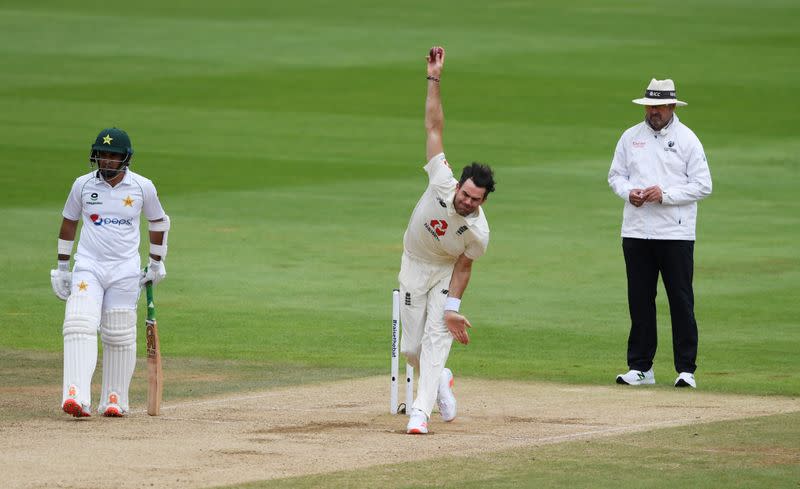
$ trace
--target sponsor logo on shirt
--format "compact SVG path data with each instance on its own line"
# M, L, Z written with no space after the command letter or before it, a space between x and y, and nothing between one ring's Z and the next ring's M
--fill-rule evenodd
M457 230L456 234L460 236L461 235L468 230L468 226L464 225Z
M435 219L427 223L424 224L426 229L435 239L439 240L439 238L445 235L449 224L444 220L439 220Z
M92 192L89 197L90 197L90 200L85 202L88 205L101 205L102 203L103 202L96 200L99 198L99 194L96 192Z
M633 141L633 147L636 148L643 148L646 146L646 142L644 141Z
M677 149L674 148L675 142L673 141L669 141L668 143L668 147L665 147L664 150L667 151L677 153Z
M436 199L441 207L446 208L447 206L446 202L442 199L437 197L437 199Z
M89 216L91 220L95 226L108 225L132 226L132 218L125 219L123 218L110 218L106 217L104 218L97 214L93 214Z

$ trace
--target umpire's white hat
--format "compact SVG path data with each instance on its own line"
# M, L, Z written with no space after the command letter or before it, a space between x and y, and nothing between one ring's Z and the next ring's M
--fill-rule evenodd
M658 80L654 78L650 82L645 92L645 97L632 100L636 104L649 106L675 104L678 106L684 106L689 105L685 102L678 100L674 83L672 79Z

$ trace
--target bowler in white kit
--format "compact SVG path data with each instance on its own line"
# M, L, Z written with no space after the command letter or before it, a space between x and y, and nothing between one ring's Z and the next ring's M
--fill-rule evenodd
M91 414L91 382L97 362L97 335L99 330L103 347L103 378L98 413L110 417L124 416L129 410L128 390L136 362L136 307L141 288L146 282L159 283L166 275L164 261L167 251L167 233L171 224L160 203L155 187L150 180L129 170L134 149L126 132L117 128L109 128L100 132L91 148L90 159L93 171L75 179L62 213L63 217L58 243L58 267L51 271L51 283L56 297L67 302L63 325L64 359L62 411L76 417L85 417ZM146 270L141 270L139 251L140 237L139 226L142 213L148 222L150 259ZM79 219L82 227L73 269L68 271Z
M427 164L424 168L429 178L429 185L414 209L404 236L404 249L399 277L401 300L400 316L402 327L401 351L411 365L420 370L417 396L410 410L407 434L426 434L433 407L437 402L443 421L452 421L456 416L456 400L452 392L453 373L445 367L453 338L463 344L470 342L467 330L471 326L466 317L459 313L461 299L469 281L473 262L485 253L489 240L489 227L481 206L494 188L493 171L486 165L474 163L465 167L460 179L456 180L443 152L442 136L444 119L440 93L441 74L445 58L444 48L433 47L428 57L427 72L428 87L425 112Z

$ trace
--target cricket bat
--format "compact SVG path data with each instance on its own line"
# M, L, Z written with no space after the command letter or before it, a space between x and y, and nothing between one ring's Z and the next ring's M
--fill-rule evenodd
M155 313L155 307L153 299L153 288L152 283L146 283L146 290L147 308L146 331L147 365L148 377L147 412L151 416L158 416L160 413L162 397L163 383L162 365L157 324Z

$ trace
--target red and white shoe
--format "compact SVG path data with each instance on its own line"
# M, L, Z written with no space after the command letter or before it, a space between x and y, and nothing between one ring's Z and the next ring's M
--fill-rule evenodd
M446 422L454 421L457 413L457 402L454 396L452 389L454 385L454 377L451 370L448 368L444 368L440 377L437 400L438 408L443 420Z
M71 415L74 417L90 417L91 415L90 406L84 406L77 400L78 390L75 385L70 385L68 389L68 398L62 403L62 410L66 413Z
M121 408L118 403L119 396L114 392L109 393L108 403L101 407L101 411L103 416L108 417L122 417L126 415L126 411Z
M428 434L428 418L426 414L421 410L417 409L412 409L409 421L407 427L407 434Z
M90 417L91 415L89 406L85 406L80 403L75 399L69 398L64 402L62 406L62 410L66 413L71 415L76 418L85 417Z

